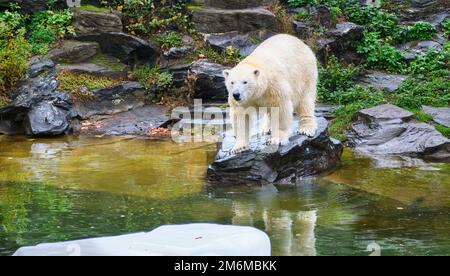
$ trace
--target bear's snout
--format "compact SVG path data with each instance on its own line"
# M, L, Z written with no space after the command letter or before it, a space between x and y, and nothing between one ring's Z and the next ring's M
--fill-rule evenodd
M233 97L236 101L240 101L241 99L241 94L239 93L233 93Z

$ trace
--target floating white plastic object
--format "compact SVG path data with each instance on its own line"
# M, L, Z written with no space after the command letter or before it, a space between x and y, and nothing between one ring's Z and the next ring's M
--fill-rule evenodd
M36 246L26 247L22 247L15 252L13 256L271 256L271 247L270 240L266 233L252 227L220 225L214 224L189 224L187 225L174 225L162 226L148 233L141 233L131 234L113 237L105 237L65 242L40 244Z

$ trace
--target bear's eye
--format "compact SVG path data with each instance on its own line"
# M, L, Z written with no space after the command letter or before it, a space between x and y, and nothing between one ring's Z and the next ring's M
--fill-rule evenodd
M249 82L245 81L244 80L243 84L247 84Z
M234 82L231 82L232 85L234 85Z

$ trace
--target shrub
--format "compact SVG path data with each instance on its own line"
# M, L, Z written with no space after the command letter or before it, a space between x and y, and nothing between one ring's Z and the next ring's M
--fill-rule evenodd
M240 55L239 50L234 49L234 48L230 46L224 51L222 51L218 52L211 48L201 48L196 51L194 59L197 59L198 57L203 58L207 58L214 62L219 63L223 65L233 66L240 62L243 58L243 57L244 56Z
M436 71L443 70L448 70L448 66L450 58L450 43L446 43L444 50L439 52L431 48L426 54L416 56L415 58L403 72L409 74L421 75L425 75L430 74Z
M63 38L67 34L75 34L72 25L72 15L69 10L56 11L46 10L48 11L37 12L33 17L31 23L28 28L29 32L29 40L33 47L33 54L42 54L48 51L50 45L57 40Z
M403 64L404 57L401 51L390 45L382 42L380 38L378 33L374 32L365 32L362 41L358 44L357 48L357 52L366 56L365 64L372 68L377 69L384 69L390 71L397 71L402 68Z
M400 28L398 32L394 35L393 40L397 43L403 43L403 42L419 40L420 41L427 40L431 39L436 32L436 31L432 24L428 22L419 21L414 24L415 25L409 26L404 26Z
M163 49L168 49L172 47L177 47L182 45L182 36L180 33L174 32L167 32L169 33L160 34L156 36L156 40L160 45Z
M444 35L448 38L450 38L450 19L447 19L443 24Z
M442 70L431 73L433 74L419 78L417 77L409 77L394 95L394 104L407 109L413 110L420 109L422 105L438 106L447 107L450 103L450 72L447 70Z
M159 67L151 67L146 65L138 68L133 72L133 77L137 79L141 83L148 89L154 85L160 90L166 90L171 88L173 80L173 75L167 72L162 72Z
M337 103L339 95L342 91L349 89L354 85L354 78L359 69L355 66L351 65L346 68L343 67L333 55L327 62L326 67L319 69L319 78L318 93L320 101L324 102L333 103Z
M169 1L158 2L158 6L156 9L156 3L152 0L125 0L123 6L119 6L123 12L125 25L128 31L133 34L147 35L157 33L163 33L169 29L173 31L183 32L190 31L192 26L185 4L180 2L174 4L168 3Z
M0 49L0 94L4 94L8 90L15 86L18 81L23 77L28 68L28 59L31 54L31 46L25 38L25 29L22 28L17 31L10 37L2 41L2 46Z
M321 1L319 0L288 0L288 4L292 7L298 7L311 6L315 6L319 5Z

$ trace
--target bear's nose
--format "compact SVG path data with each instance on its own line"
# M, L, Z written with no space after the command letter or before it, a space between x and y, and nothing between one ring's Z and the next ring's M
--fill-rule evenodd
M237 101L239 101L241 97L240 93L233 93L233 98Z

